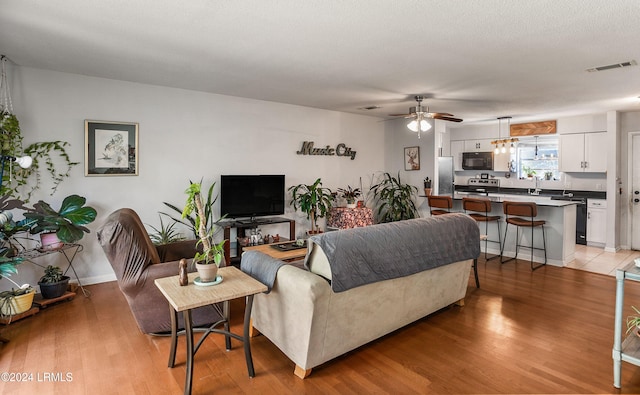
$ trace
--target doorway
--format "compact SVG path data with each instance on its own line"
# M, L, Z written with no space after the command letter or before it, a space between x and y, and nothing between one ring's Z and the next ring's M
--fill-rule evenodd
M630 164L631 193L630 197L631 223L631 249L636 250L640 250L640 133L634 133L632 136L632 143L631 156L629 159Z

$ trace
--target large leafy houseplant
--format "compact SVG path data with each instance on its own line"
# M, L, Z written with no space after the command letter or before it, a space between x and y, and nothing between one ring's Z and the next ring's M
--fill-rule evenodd
M74 194L69 196L64 199L59 210L55 210L47 203L41 200L35 204L33 210L29 211L24 214L25 218L33 222L30 232L32 234L36 234L44 232L55 232L61 241L67 243L74 243L81 239L85 234L91 231L85 226L95 220L97 213L93 207L85 206L86 198Z
M378 208L377 212L378 218L378 222L390 222L416 218L419 216L414 200L415 195L417 192L417 187L402 183L399 172L397 177L393 177L388 173L383 173L382 178L379 183L375 184L369 189L373 192Z
M216 220L214 216L213 204L217 201L218 196L212 194L215 186L215 181L208 189L206 202L203 202L203 218L205 218L205 229L207 233L211 233L213 236L219 230L218 225L219 222L224 216ZM181 216L177 218L167 213L161 212L159 213L170 218L174 221L182 224L189 228L193 233L195 238L198 239L199 235L197 221L199 221L197 217L197 210L192 210L185 216L183 216L185 208L181 209L174 205L166 202L162 202L168 207L179 214ZM202 184L200 181L200 189L202 189Z
M308 185L303 183L289 188L292 196L292 200L290 204L294 206L295 209L299 209L307 215L307 219L311 221L311 233L319 233L317 222L318 219L326 216L332 206L333 194L329 188L322 187L321 177L312 184Z
M9 278L12 274L16 274L17 270L16 266L22 262L24 258L9 256L10 249L3 249L0 253L0 279L5 278L17 288L0 292L0 316L9 316L17 314L30 309L35 293L35 289L27 284L20 285Z

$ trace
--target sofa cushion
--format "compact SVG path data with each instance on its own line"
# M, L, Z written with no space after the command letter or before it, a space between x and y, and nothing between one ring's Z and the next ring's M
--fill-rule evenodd
M330 281L331 281L332 277L331 272L331 267L328 260L327 256L319 245L314 243L309 243L309 249L310 249L307 267L309 271L316 274L321 276Z

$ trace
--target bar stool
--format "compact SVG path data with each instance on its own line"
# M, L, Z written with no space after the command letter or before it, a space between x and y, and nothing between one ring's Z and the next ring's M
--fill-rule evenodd
M469 216L479 223L485 222L485 230L483 239L485 244L485 250L484 254L485 260L490 260L501 256L501 254L497 254L487 259L487 248L488 242L497 243L502 254L502 243L500 239L501 233L500 224L501 216L497 215L488 215L491 211L491 201L487 199L472 198L464 197L462 200L463 209L467 212ZM498 240L490 240L488 236L488 228L489 222L494 222L497 226L497 236Z
M531 248L531 259L530 261L531 269L535 270L547 264L546 242L544 228L546 221L533 219L537 216L537 205L532 202L525 202L503 201L503 208L506 217L505 221L506 223L504 240L501 252L502 256L506 240L509 224L516 226L516 248L515 257L504 261L501 259L501 263L507 262L513 259L517 259L519 247ZM529 227L531 230L531 246L521 245L519 239L523 236L519 234L520 227ZM540 227L542 231L543 243L543 248L538 247L534 247L534 228ZM544 251L544 263L534 266L533 257L533 253L535 249Z
M430 208L430 213L432 216L436 215L440 215L450 213L453 206L453 201L451 196L437 195L428 196L428 204Z

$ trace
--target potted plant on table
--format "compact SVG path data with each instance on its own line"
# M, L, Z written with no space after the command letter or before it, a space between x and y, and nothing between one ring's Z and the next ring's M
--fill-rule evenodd
M418 217L418 212L414 202L414 196L417 192L417 188L412 185L401 183L399 172L397 178L392 176L388 173L384 173L380 182L372 186L371 189L377 202L378 208L377 212L378 216L378 222L390 222L416 218Z
M308 216L306 218L311 220L311 229L310 234L321 233L317 225L317 219L326 216L331 207L333 198L331 190L322 186L321 178L318 178L312 185L302 184L293 186L288 189L292 195L292 200L290 204L293 205L295 209L299 209Z
M86 198L76 195L70 195L64 199L59 210L55 210L47 203L41 200L35 204L33 209L28 211L24 214L25 218L30 221L32 226L29 230L31 234L41 234L42 246L42 250L49 250L61 248L64 243L74 243L81 239L85 233L90 233L89 229L85 226L95 220L97 213L95 209L88 206L84 206L86 202Z
M60 268L56 266L49 265L45 268L45 272L38 282L40 288L41 294L44 299L53 299L64 295L67 289L70 278L69 276L65 276Z
M346 200L348 209L349 208L355 208L356 206L356 202L357 198L361 196L361 192L359 188L352 189L349 185L346 189L342 188L338 188L337 192Z
M197 252L193 260L199 275L199 282L204 283L219 282L217 274L218 268L224 260L224 246L227 241L223 240L217 244L213 242L213 237L214 231L213 227L207 228L207 217L201 195L201 183L196 183L190 182L190 186L185 192L188 197L182 213L182 219L186 218L195 212L194 225L198 232L199 239L198 244L202 244L202 252Z

